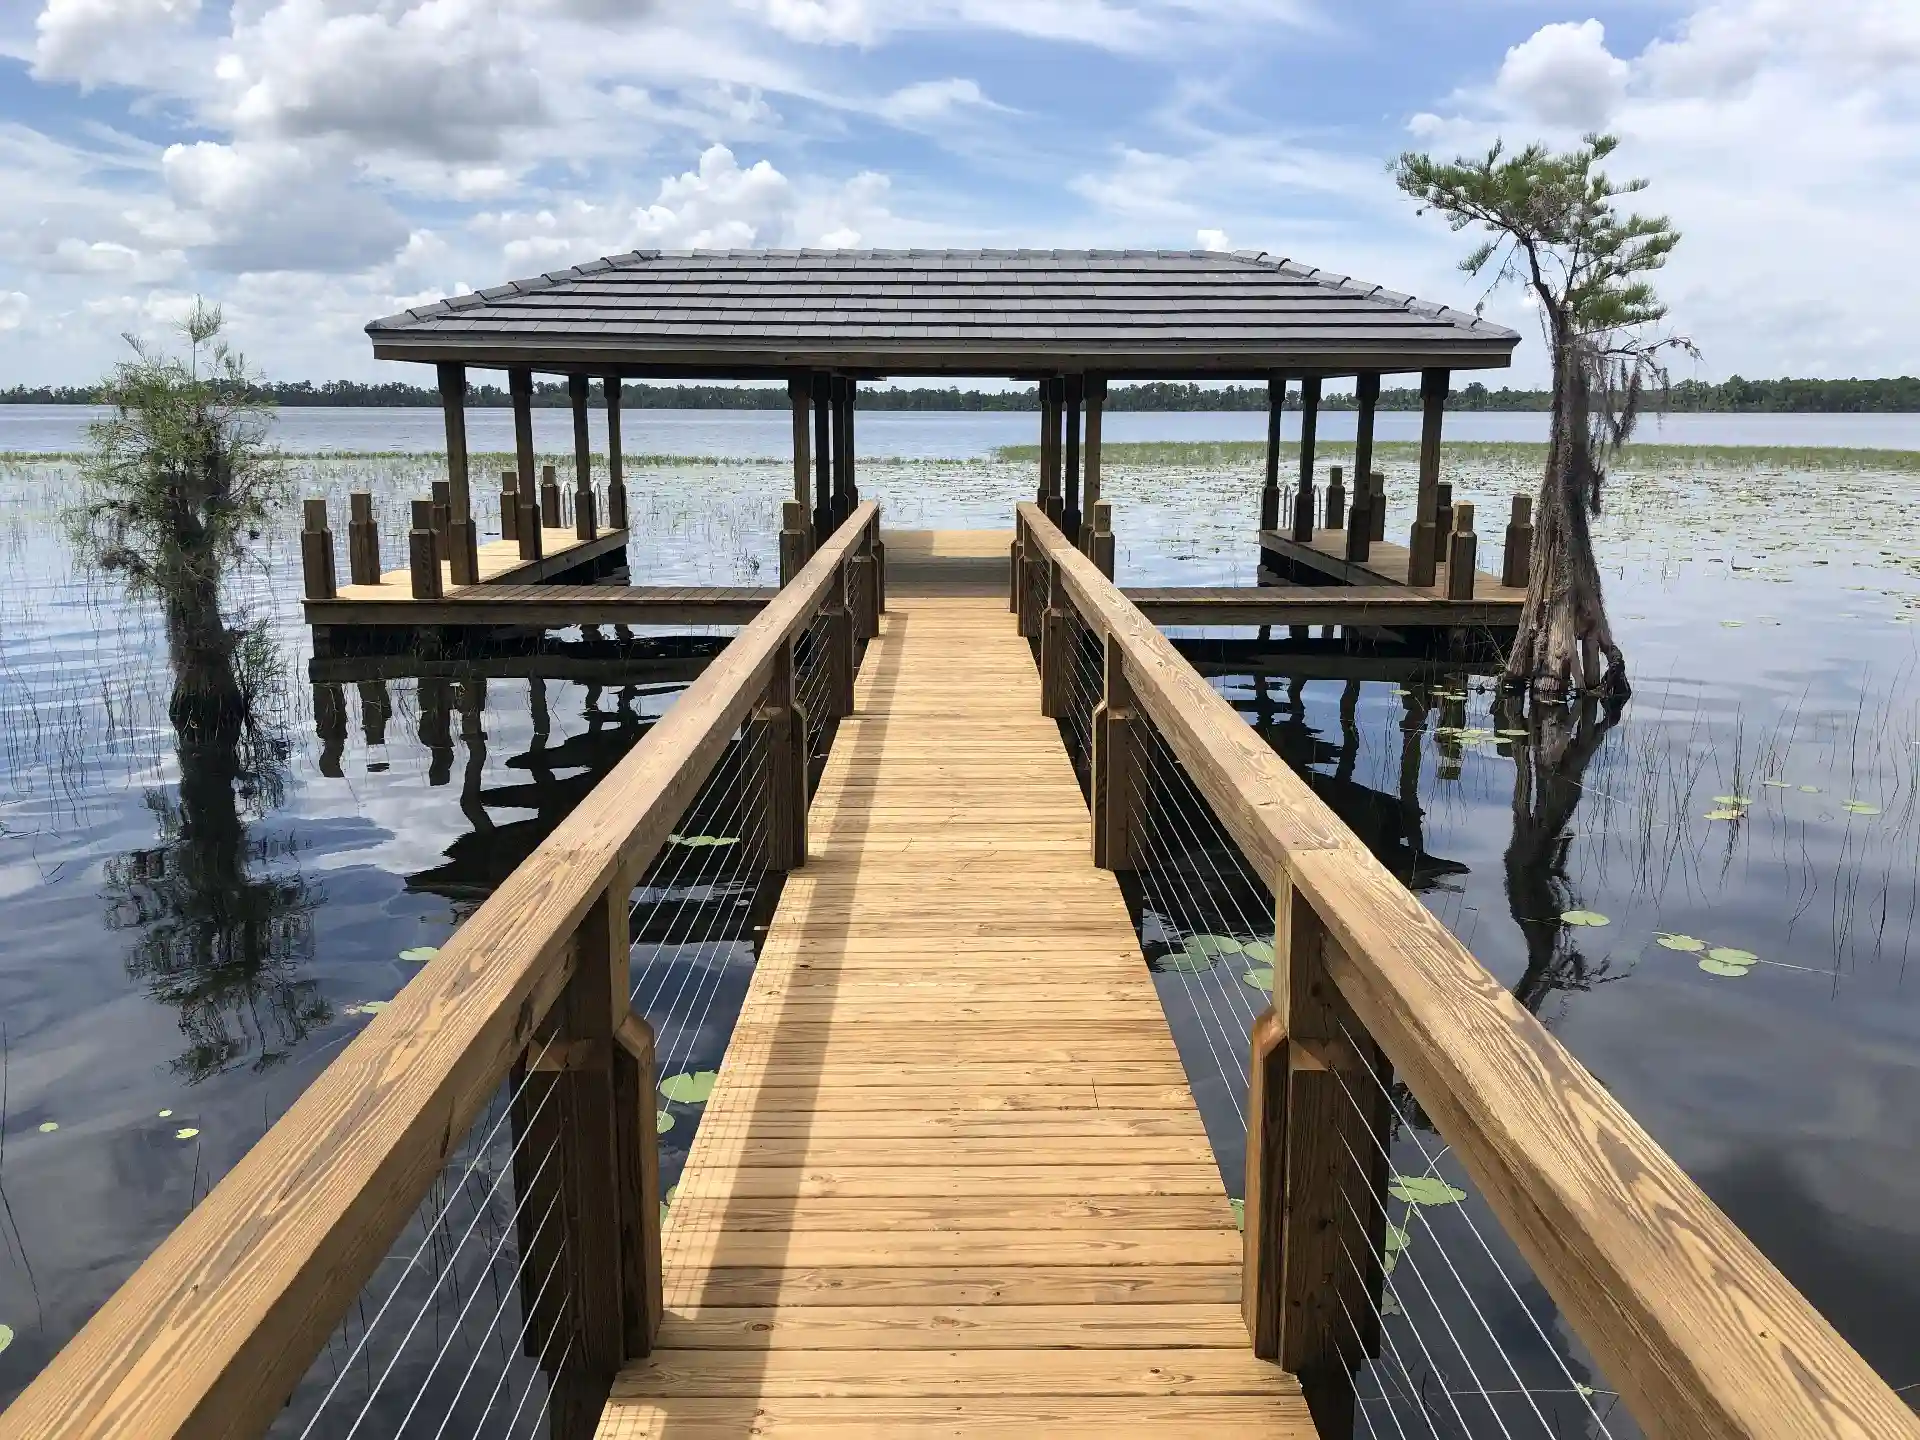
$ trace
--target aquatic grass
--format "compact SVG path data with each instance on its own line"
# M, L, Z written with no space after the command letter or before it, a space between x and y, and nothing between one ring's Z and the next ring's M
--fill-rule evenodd
M1920 473L1920 451L1832 447L1684 445L1654 442L1627 446L1619 467L1634 470L1664 466L1693 466L1724 469L1764 468L1783 471L1850 470ZM1102 444L1102 463L1180 467L1257 466L1264 462L1265 441L1184 441L1106 442ZM1548 451L1544 443L1517 441L1448 441L1443 444L1443 461L1543 465ZM1376 460L1418 462L1418 442L1381 440L1373 447ZM1351 463L1355 448L1352 441L1331 441L1315 446L1320 463ZM997 447L993 457L1003 463L1037 465L1038 444ZM1283 456L1298 460L1299 442L1287 440L1281 447Z

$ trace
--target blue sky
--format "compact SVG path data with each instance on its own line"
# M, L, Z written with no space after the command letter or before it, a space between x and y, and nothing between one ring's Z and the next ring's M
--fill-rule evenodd
M1612 128L1624 138L1616 169L1653 180L1645 205L1671 213L1687 236L1663 283L1676 327L1702 344L1701 375L1915 373L1920 300L1911 275L1920 210L1920 0L1649 0L1569 6L1535 0L372 0L0 0L0 383L85 381L113 362L124 329L156 334L197 292L219 299L252 360L277 378L379 377L359 327L408 304L638 246L1221 246L1267 250L1459 305L1483 296L1452 264L1468 245L1396 194L1384 167L1402 148L1463 149ZM1488 310L1534 336L1519 296L1494 294ZM1537 380L1540 346L1527 344L1514 374Z

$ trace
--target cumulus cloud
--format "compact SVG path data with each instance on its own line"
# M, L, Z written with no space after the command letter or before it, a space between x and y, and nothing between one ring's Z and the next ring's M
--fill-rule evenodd
M1582 23L1551 23L1507 51L1492 89L1497 100L1512 111L1554 125L1586 129L1604 126L1624 96L1630 66L1607 50L1603 24L1590 18Z
M349 167L312 149L268 142L242 142L231 145L203 141L169 146L162 155L162 172L178 207L199 226L190 249L210 269L228 272L306 270L332 272L354 271L389 259L408 241L408 226L389 204L356 182Z
M977 82L966 78L951 78L914 83L896 90L881 101L877 109L884 118L903 125L921 125L949 118L956 111L969 108L999 109L986 96Z
M137 50L153 27L190 21L198 14L201 0L49 0L37 18L33 73L36 77L92 81L109 71L113 62Z
M1203 250L1213 252L1227 252L1233 249L1225 232L1218 229L1199 229L1196 234L1196 246Z
M20 291L0 291L0 332L15 330L23 325L31 308L29 297Z

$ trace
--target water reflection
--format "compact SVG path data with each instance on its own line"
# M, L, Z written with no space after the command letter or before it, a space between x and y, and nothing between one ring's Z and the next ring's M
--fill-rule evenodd
M125 853L104 866L108 927L134 935L126 967L155 1000L175 1008L187 1045L170 1067L189 1083L197 1083L251 1055L256 1072L276 1065L333 1012L309 973L314 957L314 912L324 897L300 874L298 845L290 838L248 828L285 803L292 743L283 720L283 665L264 629L227 626L220 615L217 582L173 586L161 592L174 682L168 706L179 776L173 791L151 788L145 798L159 830L157 843ZM323 737L332 722L320 715Z

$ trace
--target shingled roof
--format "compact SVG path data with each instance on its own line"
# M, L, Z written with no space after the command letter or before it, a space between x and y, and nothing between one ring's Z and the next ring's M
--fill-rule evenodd
M877 375L1018 375L1084 370L1115 376L1257 376L1277 369L1324 374L1506 366L1519 335L1473 315L1260 252L1150 251L775 251L636 251L422 306L367 325L377 358L640 375L759 376L822 368Z

